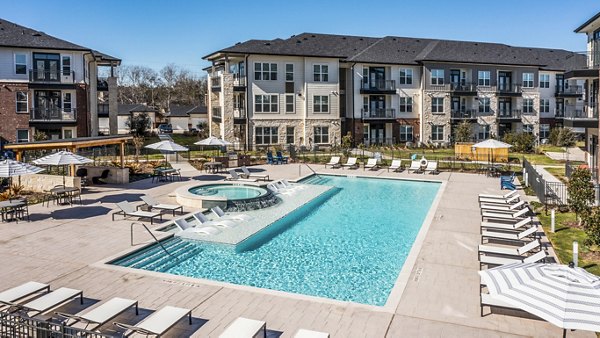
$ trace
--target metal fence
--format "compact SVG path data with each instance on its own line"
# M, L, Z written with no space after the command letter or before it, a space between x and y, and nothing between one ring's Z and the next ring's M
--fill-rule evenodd
M31 338L75 338L79 337L98 338L117 338L124 337L122 334L110 335L100 333L72 327L59 323L46 320L37 319L15 313L0 313L0 337Z

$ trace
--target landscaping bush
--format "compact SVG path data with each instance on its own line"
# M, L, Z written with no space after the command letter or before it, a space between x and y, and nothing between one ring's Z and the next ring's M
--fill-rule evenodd
M583 226L584 230L588 236L586 245L592 245L596 246L600 245L600 207L594 207L589 213L583 217Z
M567 186L569 208L575 213L581 226L582 221L590 212L592 203L593 203L595 196L591 173L586 167L578 167L572 173Z
M456 143L457 142L468 142L472 140L472 129L471 122L467 121L464 121L459 124L455 130L455 135L454 135Z
M555 128L552 129L549 137L549 141L552 145L562 147L570 147L575 146L576 142L576 136L571 129L567 128Z
M535 136L531 134L527 133L508 133L504 135L503 141L512 145L511 151L517 152L528 153L533 153L535 146Z

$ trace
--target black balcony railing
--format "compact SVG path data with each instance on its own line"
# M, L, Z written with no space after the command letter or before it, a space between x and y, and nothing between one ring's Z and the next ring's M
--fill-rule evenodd
M222 114L221 107L213 107L212 110L212 117L215 118L222 118Z
M573 109L565 110L564 118L567 119L598 119L599 116L598 111L598 105L587 105L581 109Z
M73 71L50 70L45 70L33 69L29 71L29 81L36 83L74 83L75 79L75 72Z
M221 86L221 77L219 76L215 76L211 77L211 87L216 88L220 88Z
M234 118L237 119L245 119L246 117L246 112L245 108L235 107L234 106L233 112Z
M38 107L30 110L30 121L67 121L71 122L76 121L76 109L72 108L52 107L44 108Z
M97 90L102 91L108 91L108 79L106 78L98 77L97 82Z
M496 86L496 92L500 94L522 94L522 85L518 84L500 84Z
M395 80L378 80L374 81L362 82L362 88L363 90L372 91L392 91L396 90L396 84Z
M396 117L396 109L390 108L378 108L374 109L366 110L362 109L362 115L364 119L395 119Z
M498 112L498 116L497 114L498 119L520 119L522 115L522 111L519 109L499 109Z
M454 110L455 109L451 110L451 119L476 119L477 117L477 110L473 109L466 109Z
M234 73L233 76L233 85L237 87L245 87L246 85L246 78L244 75L236 73Z
M556 95L582 95L583 93L583 86L575 85L567 87L560 86L556 86Z
M477 86L476 84L468 83L450 83L450 91L459 92L477 92Z

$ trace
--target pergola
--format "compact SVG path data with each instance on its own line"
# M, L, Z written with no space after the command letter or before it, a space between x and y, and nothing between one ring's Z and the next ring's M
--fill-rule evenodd
M22 161L23 152L27 151L61 149L65 149L72 152L76 152L77 149L111 145L120 145L120 167L124 169L125 144L134 138L131 136L116 135L118 136L109 136L87 137L75 138L71 139L51 140L22 143L17 143L5 145L5 148L15 152L16 160ZM74 172L73 167L70 172Z

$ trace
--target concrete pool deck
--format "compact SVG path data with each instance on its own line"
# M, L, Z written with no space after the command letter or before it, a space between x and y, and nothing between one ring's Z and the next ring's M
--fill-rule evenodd
M3 289L31 280L50 283L54 289L62 286L83 289L87 307L95 301L117 296L139 300L143 315L166 305L193 308L194 321L192 327L182 321L167 335L173 337L192 335L196 337L216 337L236 318L240 316L267 321L268 330L283 332L282 337L291 337L300 328L329 332L334 337L537 337L560 336L562 330L543 321L496 314L480 317L478 265L476 247L480 243L479 228L480 219L477 198L477 193L499 193L498 180L475 174L445 173L438 175L424 175L379 171L324 169L322 165L314 165L316 171L327 173L420 179L425 178L447 181L446 187L417 257L397 307L392 311L276 292L249 290L243 287L172 278L168 275L143 274L130 269L112 269L99 266L98 262L131 248L129 231L131 220L109 220L117 202L124 200L139 201L139 196L149 194L164 202L173 202L169 194L178 187L189 183L190 176L203 182L227 175L206 175L190 170L181 173L188 181L153 184L148 180L131 183L124 189L117 187L93 188L83 195L84 206L62 207L30 206L32 222L0 223L0 284ZM276 179L283 178L294 179L312 173L305 166L291 165L253 167ZM149 235L137 226L134 230L136 248L149 240ZM133 324L139 319L127 313L116 320ZM569 332L569 337L596 337L592 332ZM74 302L70 307L79 308Z

